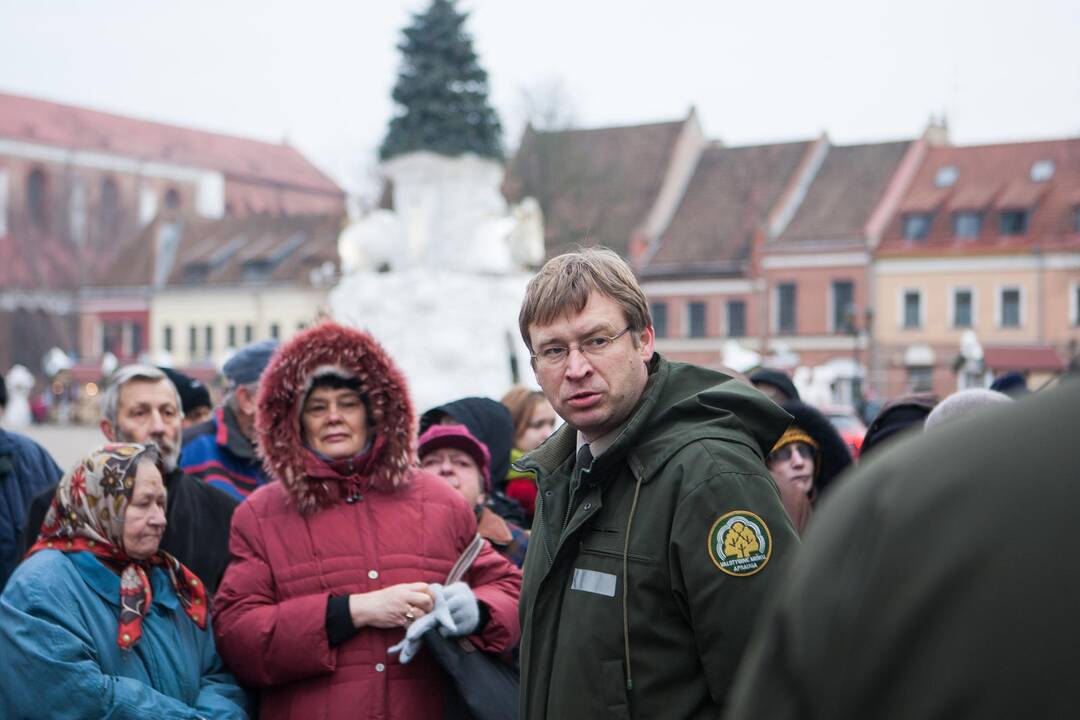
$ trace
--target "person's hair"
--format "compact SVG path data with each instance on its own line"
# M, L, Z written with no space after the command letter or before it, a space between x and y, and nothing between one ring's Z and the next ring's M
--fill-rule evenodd
M621 307L631 331L636 334L652 325L646 298L628 264L612 250L602 247L589 247L550 259L529 282L519 316L519 329L526 347L533 352L529 329L534 324L547 325L565 315L582 311L594 291L610 298Z
M141 381L153 383L166 381L173 390L176 396L177 409L182 412L182 401L178 390L165 373L155 366L136 364L122 367L114 373L102 397L101 412L101 417L109 422L114 428L117 423L118 406L120 393L123 386L134 381Z
M518 440L531 421L532 416L539 403L546 400L545 396L542 391L531 390L523 386L515 385L503 397L500 402L509 409L514 428L514 443Z

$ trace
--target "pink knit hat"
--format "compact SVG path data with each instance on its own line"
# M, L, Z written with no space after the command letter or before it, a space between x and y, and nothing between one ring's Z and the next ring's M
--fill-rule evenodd
M476 463L483 475L486 492L491 493L490 464L490 454L487 446L473 435L465 425L455 424L435 424L430 427L420 436L417 456L421 461L427 453L444 448L453 448L461 450L470 455Z

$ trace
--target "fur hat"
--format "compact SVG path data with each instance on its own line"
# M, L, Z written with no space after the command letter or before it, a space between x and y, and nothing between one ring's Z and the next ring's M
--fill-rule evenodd
M334 504L339 498L338 483L306 476L305 461L310 451L304 446L300 421L302 402L315 376L324 375L329 367L357 380L368 412L368 431L380 440L373 445L369 477L375 490L389 492L408 481L415 464L415 416L405 378L379 343L368 333L327 322L299 333L275 353L261 379L257 401L256 426L259 453L268 472L283 484L300 512L305 513Z
M808 436L816 447L814 489L815 502L834 480L838 476L852 464L852 457L844 440L826 416L814 407L797 400L789 400L782 404L783 409L793 416L792 426L801 434Z

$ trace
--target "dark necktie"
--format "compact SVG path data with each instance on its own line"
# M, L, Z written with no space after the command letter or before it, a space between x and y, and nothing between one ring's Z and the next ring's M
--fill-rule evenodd
M575 471L578 476L589 470L594 459L589 444L587 443L581 446L577 453L575 465Z

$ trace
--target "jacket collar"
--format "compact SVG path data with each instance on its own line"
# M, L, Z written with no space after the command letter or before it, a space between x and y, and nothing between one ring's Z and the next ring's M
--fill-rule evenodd
M119 608L120 604L120 577L89 552L65 553L88 586L105 601L108 605ZM149 572L154 604L160 603L171 610L179 610L179 602L175 593L169 585L165 573L157 567L151 567Z
M226 448L236 456L249 461L255 459L256 453L253 443L241 432L238 421L233 410L227 404L215 410L215 416L217 429L215 439L218 445Z

